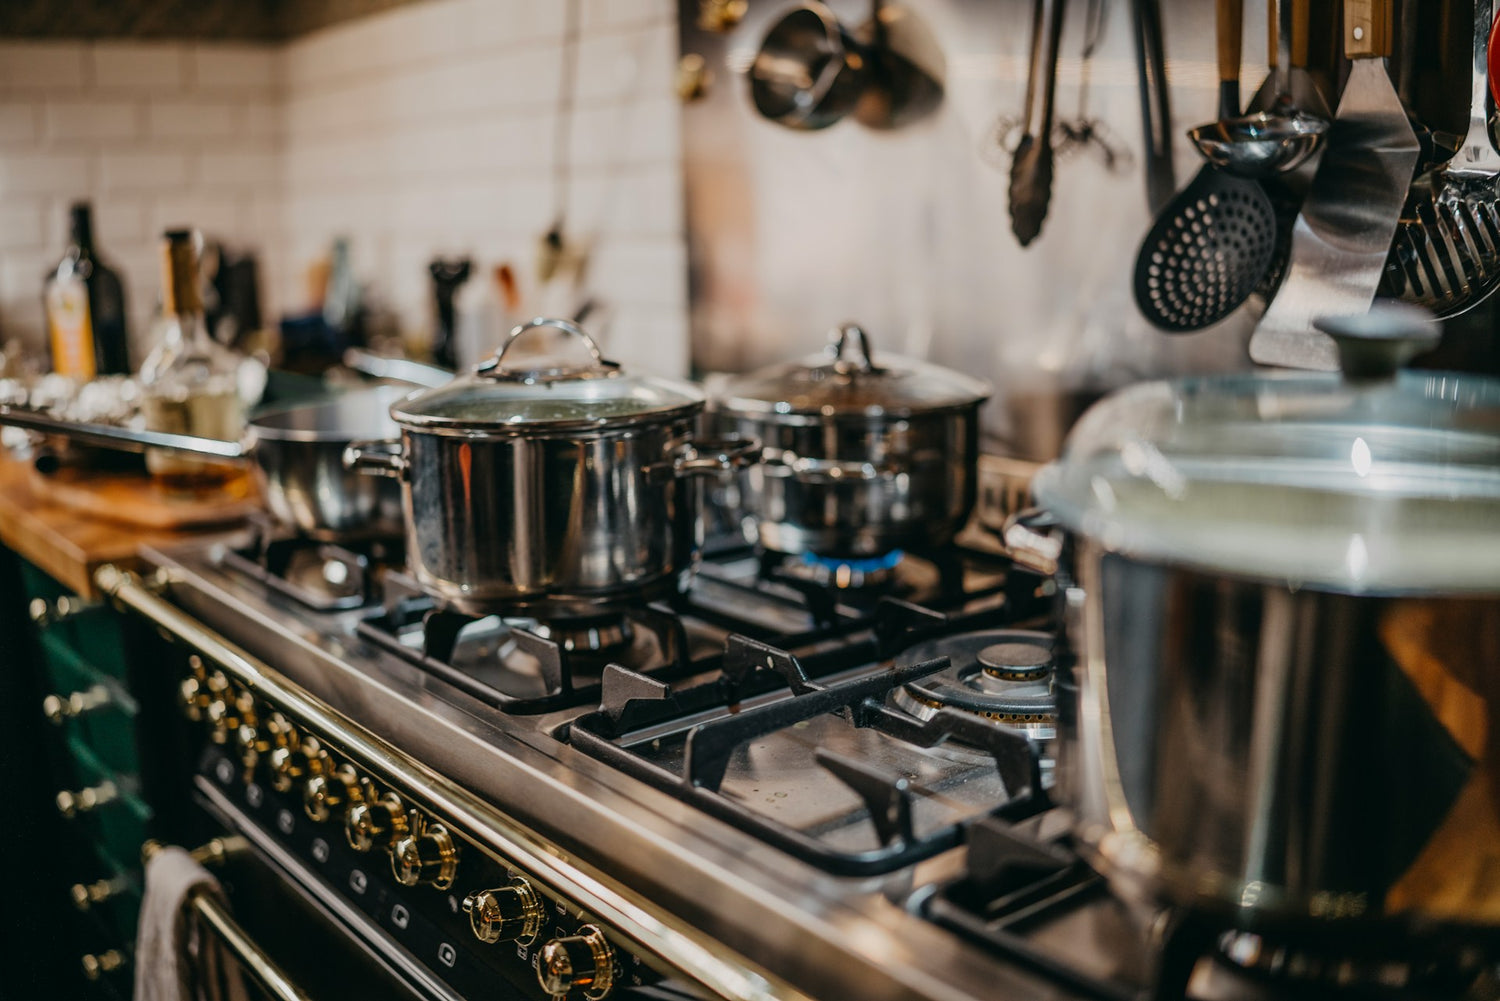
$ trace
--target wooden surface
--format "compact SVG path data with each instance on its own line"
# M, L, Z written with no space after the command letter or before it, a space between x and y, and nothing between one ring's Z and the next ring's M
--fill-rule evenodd
M206 529L182 530L143 527L109 519L65 503L38 490L38 475L28 462L19 461L0 450L0 541L72 590L84 596L93 596L92 571L106 562L129 566L138 563L140 547L169 545L224 530L225 524ZM109 489L118 498L128 498L132 506L143 504L153 488L144 474L128 477L136 481L135 497L124 474L112 474ZM244 516L242 502L234 516Z

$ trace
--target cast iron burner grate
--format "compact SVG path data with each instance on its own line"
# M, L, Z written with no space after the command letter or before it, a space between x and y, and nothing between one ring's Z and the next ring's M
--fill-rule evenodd
M682 690L614 664L605 669L600 708L571 722L563 735L573 746L803 860L836 874L858 876L891 872L961 844L971 817L917 829L914 780L874 763L820 746L812 753L816 763L860 799L879 846L859 849L835 843L751 807L744 798L728 795L723 788L731 761L775 733L803 727L830 714L906 746L928 750L944 744L960 744L976 764L997 776L1006 794L992 814L1017 819L1047 808L1037 745L1022 733L956 710L942 709L921 720L885 704L893 691L949 668L946 657L871 671L852 670L887 651L955 625L952 617L905 603L887 600L877 621L883 626L864 642L847 642L804 658L738 633L727 638L719 676ZM680 765L673 769L637 750L657 746L668 732L683 737Z
M576 623L564 628L528 620L469 615L441 607L397 574L386 575L384 606L357 625L358 635L485 702L511 713L536 714L598 701L605 664L619 658L654 675L675 679L698 669L682 619L664 606L644 605L609 620ZM616 637L600 650L581 648L572 638L591 633Z
M253 521L251 541L246 545L227 550L222 557L223 564L313 611L335 612L366 607L376 600L383 568L404 563L399 540L376 539L344 544L327 543L301 536L278 536L275 529L267 523Z
M1419 956L1412 952L1410 938L1373 936L1369 926L1315 933L1303 927L1290 937L1297 945L1278 948L1272 939L1234 929L1224 918L1183 908L1161 910L1149 926L1110 893L1107 883L1073 851L1060 810L1015 825L995 816L975 822L967 831L966 872L960 877L924 891L911 905L927 918L1092 1001L1310 1001L1337 998L1377 1001L1452 1001L1496 995L1470 992L1495 944L1439 942ZM1092 943L1090 949L1078 950L1080 940Z

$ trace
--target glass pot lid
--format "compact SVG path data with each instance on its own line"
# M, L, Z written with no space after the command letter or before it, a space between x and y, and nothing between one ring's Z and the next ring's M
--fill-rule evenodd
M1437 327L1420 311L1382 307L1363 317L1319 322L1338 341L1344 374L1310 373L1252 374L1145 383L1122 390L1092 407L1072 430L1060 459L1037 474L1033 487L1037 501L1067 527L1125 555L1353 593L1450 593L1500 590L1500 380L1468 374L1393 370L1413 354L1436 343Z
M831 331L827 351L799 361L762 369L728 383L723 391L720 406L728 412L752 416L829 417L905 417L973 406L983 402L991 392L987 384L936 365L893 356L883 356L876 365L867 333L855 324L845 324Z
M595 429L670 418L678 413L691 414L701 408L705 398L697 388L682 381L626 374L616 362L604 360L595 341L577 325L566 320L537 318L515 328L495 355L446 385L417 392L391 406L391 417L402 425L414 428L524 432L542 430ZM517 343L530 340L534 350L524 353ZM558 334L545 344L548 330Z

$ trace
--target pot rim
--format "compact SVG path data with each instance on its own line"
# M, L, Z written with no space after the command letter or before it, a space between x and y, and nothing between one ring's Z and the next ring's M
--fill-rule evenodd
M483 438L547 438L630 430L643 427L663 425L695 417L704 409L703 401L696 401L682 406L643 411L619 417L567 420L499 422L491 421L461 420L453 418L405 415L397 412L397 404L392 405L390 415L393 421L404 430L425 434L452 437Z
M875 404L859 409L842 409L826 407L816 411L792 409L784 403L751 397L728 397L718 400L714 411L735 418L763 420L770 424L789 427L820 426L828 423L873 424L889 421L944 416L979 409L990 397L981 397L972 401L928 408L905 406L891 407Z

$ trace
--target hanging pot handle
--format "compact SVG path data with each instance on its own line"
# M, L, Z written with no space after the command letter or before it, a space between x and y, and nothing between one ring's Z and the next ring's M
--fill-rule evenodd
M489 378L531 382L544 382L556 380L618 375L619 364L604 359L596 341L576 323L563 319L538 317L515 327L493 357L476 366L476 372ZM582 366L558 366L543 369L511 370L504 366L505 355L521 337L541 328L555 329L580 340L589 354L589 363Z
M400 479L404 477L408 467L400 440L391 439L387 440L367 440L351 441L343 451L342 460L344 468L367 475L383 476Z
M1013 560L1022 567L1044 576L1051 577L1057 573L1064 545L1063 532L1054 516L1045 509L1033 507L1017 512L1006 519L1002 532L1002 539Z
M677 475L694 476L715 475L752 465L760 460L762 452L761 440L751 437L730 436L720 439L700 439L693 442L691 457L678 460L672 468Z
M835 360L836 366L841 372L872 373L878 371L873 361L870 338L863 328L854 323L844 323L830 331L829 352Z

